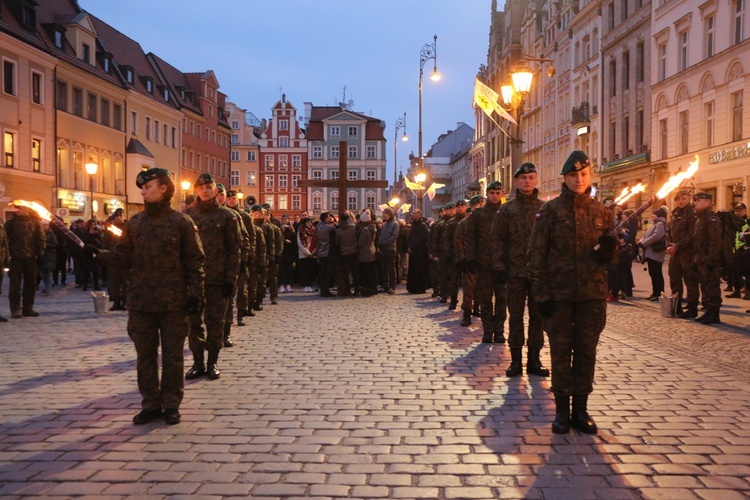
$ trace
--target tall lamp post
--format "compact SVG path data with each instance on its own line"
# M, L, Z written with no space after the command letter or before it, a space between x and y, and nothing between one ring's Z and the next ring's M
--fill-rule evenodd
M401 140L404 141L408 141L408 137L406 133L406 114L405 112L403 118L398 118L395 123L394 150L394 179L393 184L394 190L392 194L395 196L395 188L398 178L397 174L398 164L397 150L398 142L398 134L399 130L403 128L404 130Z
M183 203L186 199L188 194L188 192L191 186L191 182L188 180L184 180L181 182L181 186L183 191Z
M423 201L424 189L417 189L417 204L419 209L424 213L423 206ZM422 185L426 180L426 174L422 171L420 166L420 171L416 174L415 179L415 183Z
M530 91L534 74L525 66L513 69L512 76L512 83L507 83L501 87L502 98L505 105L510 109L516 124L511 126L511 159L510 172L514 172L521 163L522 155L522 147L523 141L520 136L520 125L526 96Z
M94 193L94 177L96 174L98 169L98 165L90 155L89 160L85 164L85 169L86 173L90 176L90 198L91 218L93 218L95 214L96 210L93 193Z
M441 76L437 69L437 54L436 47L437 35L434 35L432 44L427 44L421 49L420 56L419 89L419 105L418 110L419 114L418 147L418 172L416 176L418 178L421 176L423 183L426 177L423 171L422 129L422 107L423 79L424 67L427 61L434 60L433 71L429 79L435 82L440 80ZM422 193L421 190L418 196L419 208L423 210L422 203ZM417 178L415 181L420 182Z

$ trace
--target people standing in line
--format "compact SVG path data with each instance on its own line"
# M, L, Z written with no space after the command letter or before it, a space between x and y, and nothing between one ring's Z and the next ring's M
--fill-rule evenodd
M375 237L376 233L376 222L372 220L371 214L369 210L365 210L360 216L360 221L362 225L360 229L357 241L358 253L358 261L359 273L361 277L361 295L364 297L371 297L377 293L377 282Z
M314 233L314 237L316 242L314 253L318 260L319 269L318 284L321 297L332 297L330 289L333 283L335 268L335 259L333 253L333 246L335 243L335 229L330 212L323 212L320 216L320 222L316 228Z
M408 256L409 258L407 239L408 241L408 235L410 231L410 227L404 219L398 219L399 229L399 233L397 243L398 261L397 265L398 275L398 283L405 282L407 278L408 270Z
M116 262L128 271L128 314L127 331L136 348L138 388L142 398L141 411L133 417L133 424L141 425L163 417L167 424L178 424L181 420L179 409L184 396L184 346L189 327L188 315L197 313L204 290L204 252L193 221L190 217L171 208L171 201L175 188L168 169L152 168L137 174L136 183L144 200L144 210L136 214L127 221L116 247L110 250L102 250L89 246L85 247L85 252L106 264ZM162 371L159 376L159 349L161 345Z
M266 259L263 267L261 276L259 276L258 285L256 291L256 299L252 306L255 311L263 311L263 303L270 280L271 268L276 256L276 237L271 224L266 216L266 210L260 205L255 205L252 207L253 223L262 229L266 244Z
M439 220L428 225L429 233L429 262L430 280L432 287L432 297L441 297L441 292L440 287L442 283L442 277L440 273L441 268L439 262L439 241L441 240L445 222L446 207L441 207L439 211Z
M228 189L226 199L225 206L237 214L241 223L241 234L243 242L241 249L241 259L235 295L237 324L239 326L245 326L244 319L243 319L246 314L248 302L248 282L256 251L256 236L252 218L249 213L242 209L237 195L237 191ZM230 333L228 330L225 336L225 347L231 347L233 343L229 337ZM228 320L231 326L233 310L230 303Z
M400 229L399 224L395 219L395 215L392 208L388 207L383 210L383 225L379 233L379 250L383 258L383 267L382 272L385 282L385 289L388 294L394 294L397 281L397 243Z
M699 192L694 195L694 204L697 216L694 232L694 262L697 267L697 271L705 313L695 320L705 324L720 324L720 310L722 299L720 285L722 257L723 224L721 220L712 210L712 195L704 192Z
M279 276L279 293L285 293L292 292L293 276L294 266L297 256L298 251L296 241L296 233L293 226L290 222L289 216L284 213L281 218L283 237L283 248L280 259Z
M407 291L412 294L423 294L431 287L429 262L431 261L429 251L430 237L427 225L422 216L422 212L419 208L412 212L411 225L407 240L409 259L407 282Z
M19 206L14 216L6 222L5 229L7 236L10 259L9 276L9 299L11 318L17 319L28 316L33 317L39 316L38 312L33 309L35 298L38 267L37 261L43 256L45 248L45 234L39 221L39 217L28 208L23 206Z
M492 267L495 282L506 287L509 322L509 331L508 342L511 354L511 363L506 372L507 377L517 377L523 372L522 351L525 343L527 347L527 373L544 377L549 376L549 370L543 367L540 358L540 352L544 345L544 334L541 317L538 312L527 270L528 258L528 244L535 219L543 203L538 196L536 166L532 163L526 162L521 165L513 175L516 185L515 197L499 209L494 217L491 230ZM524 334L524 312L528 302L528 335Z
M606 314L608 290L605 267L616 257L618 239L610 234L614 227L613 212L591 197L591 165L584 151L573 151L562 167L563 183L560 196L543 204L534 224L528 248L528 277L532 284L532 293L549 338L552 366L551 389L555 396L556 414L551 430L559 435L567 433L571 425L582 433L597 434L597 427L587 410L588 395L592 392L599 337L606 323Z
M454 255L458 266L461 270L462 282L462 301L461 308L463 312L463 316L461 322L461 326L470 326L472 322L472 315L479 315L479 302L475 295L476 277L476 273L470 272L467 268L467 262L465 248L466 229L469 217L474 210L484 205L484 197L475 194L469 201L466 217L460 221L456 229L454 240Z
M272 231L274 246L274 253L270 260L267 278L270 301L271 305L276 305L278 300L279 286L279 281L278 277L280 266L281 256L283 252L284 242L283 233L281 229L281 222L276 219L272 216L270 205L266 203L262 205L265 212L265 217Z
M697 218L692 202L689 191L680 189L674 197L676 205L672 212L671 220L668 231L668 244L666 252L670 257L668 267L668 272L671 293L678 295L678 302L677 317L684 318L696 318L698 314L699 291L698 278L694 267L694 231ZM687 297L687 308L683 311L682 300ZM686 289L687 295L683 294Z
M238 284L242 281L244 285L247 281L243 278L247 272L247 263L250 250L250 236L241 213L228 205L230 198L235 206L239 206L239 200L236 199L236 191L226 189L222 184L217 184L217 201L219 205L230 210L235 215L237 224L240 232L240 255L239 268L237 276L237 284L232 294L227 298L224 324L223 343L223 347L230 348L234 346L231 333L234 318L235 300L239 293L239 288ZM240 319L242 315L238 313L238 326L242 326Z
M638 247L644 251L644 257L648 267L648 272L651 279L652 289L652 295L647 298L651 301L658 301L664 289L664 278L662 269L665 258L667 245L667 208L663 206L655 210L651 216L651 223L638 244Z
M267 260L267 247L264 233L261 226L256 223L256 219L261 222L263 221L262 213L258 212L252 212L250 224L247 231L254 237L254 257L248 257L248 262L247 301L243 304L242 315L252 317L256 316L254 309L254 305L256 304L259 285L265 272Z
M67 243L68 239L61 230L55 225L50 225L56 237L57 243L57 247L55 268L52 274L53 282L53 286L61 285L62 286L66 286L67 282L67 270L69 254ZM55 216L59 222L64 222L62 218L58 216ZM0 287L3 281L0 278Z
M317 274L317 262L315 256L315 244L314 229L312 221L308 216L301 219L299 228L297 234L299 272L300 284L303 288L304 292L314 292L315 278Z
M479 298L483 331L482 343L505 343L504 326L507 315L507 300L505 284L496 282L492 267L491 228L495 215L502 205L503 191L502 185L498 180L487 185L487 200L485 205L474 210L467 223L465 243L465 249L467 261L467 270L477 274L477 282L475 291Z
M45 288L40 292L44 296L48 296L52 288L52 273L56 267L57 257L57 239L50 226L49 221L41 220L41 224L45 234L45 247L43 255L39 262L39 277Z
M450 235L448 235L450 222L454 217L456 212L456 208L454 202L450 202L445 205L442 223L442 228L434 244L434 249L437 255L438 271L440 278L439 290L440 288L439 303L447 303L449 298L449 285L451 278L451 270L452 264L449 259L452 253L449 242Z
M453 216L446 220L443 236L440 244L441 254L441 260L445 260L445 265L444 269L448 277L443 280L442 290L444 287L443 297L451 300L447 309L454 310L457 308L458 300L458 293L461 282L462 269L459 265L454 253L454 241L457 228L460 222L466 217L467 204L467 200L459 200L454 203Z
M358 296L360 293L360 278L358 260L358 252L357 237L358 229L354 221L351 212L344 212L340 217L340 221L335 234L336 242L338 249L338 257L337 268L338 276L337 281L338 285L337 290L337 296L346 297L351 295Z
M194 189L198 197L196 204L185 211L195 222L205 254L205 292L199 308L190 318L189 346L193 356L193 365L184 378L191 380L207 375L210 380L218 379L221 373L218 364L219 353L224 345L224 327L228 301L233 296L239 271L241 256L241 237L238 215L230 209L220 205L217 199L217 187L213 174L203 173L195 180ZM207 350L207 362L204 354Z

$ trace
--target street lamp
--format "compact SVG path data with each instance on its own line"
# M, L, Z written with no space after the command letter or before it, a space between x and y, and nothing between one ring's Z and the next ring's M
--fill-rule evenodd
M415 182L419 185L423 186L426 179L426 175L422 169L421 162L420 160L419 170L415 177ZM418 208L424 212L423 206L423 199L424 189L417 189L417 202Z
M523 141L520 136L521 129L520 127L526 96L531 90L533 78L533 74L527 66L519 66L513 70L510 80L500 88L503 102L511 112L516 123L511 126L511 159L509 172L513 173L518 167L522 160L522 147Z
M422 103L423 81L423 70L426 62L430 60L434 60L433 72L430 77L432 81L438 81L441 77L437 70L436 60L436 45L437 35L434 35L434 40L432 44L427 44L421 49L420 56L419 89L419 120L418 143L418 157L421 163L422 155Z
M191 186L191 182L188 180L183 180L182 182L181 180L181 185L183 192L183 201L185 201L187 197L188 190L189 190Z
M405 112L403 118L398 118L395 123L394 148L394 181L393 185L395 194L395 186L397 182L397 175L398 159L397 155L398 135L399 130L403 128L404 129L401 141L408 141L408 137L406 134L406 114Z
M94 202L94 195L93 197L94 189L94 177L96 174L98 169L98 165L90 155L89 160L85 164L85 169L86 173L90 176L90 191L91 213L91 218L93 218L96 210Z

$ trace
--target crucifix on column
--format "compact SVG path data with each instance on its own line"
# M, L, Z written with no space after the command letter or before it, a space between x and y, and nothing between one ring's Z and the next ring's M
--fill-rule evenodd
M348 180L347 169L347 141L339 141L339 176L338 180L316 180L308 179L299 181L298 186L306 188L311 187L337 188L339 196L339 215L343 214L346 210L347 188L385 188L389 185L387 180Z

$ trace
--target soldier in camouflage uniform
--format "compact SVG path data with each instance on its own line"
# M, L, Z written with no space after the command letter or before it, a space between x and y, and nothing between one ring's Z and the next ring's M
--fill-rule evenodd
M694 232L695 263L706 313L695 320L704 324L713 324L720 323L720 317L719 312L722 302L720 286L722 258L723 224L720 218L711 210L712 200L712 194L701 192L694 194L695 209L697 216Z
M233 296L240 265L241 237L238 215L231 210L220 205L216 196L216 184L212 174L204 173L199 176L194 185L198 198L195 205L185 211L196 223L206 256L205 268L206 274L204 299L197 314L191 315L190 320L189 346L194 358L194 364L185 376L189 380L206 375L213 381L221 376L217 361L219 353L224 344L224 326L228 300ZM204 350L208 351L207 365L204 367ZM206 324L205 332L201 324L202 318Z
M542 366L540 359L540 352L544 344L544 336L541 317L537 311L527 274L527 245L536 216L543 203L538 197L536 166L528 162L522 164L514 174L516 185L515 198L502 206L495 216L491 230L492 262L496 282L506 284L507 302L509 317L509 331L508 342L511 353L511 364L506 371L506 376L513 377L522 374L522 349L525 343L524 326L524 313L528 299L529 322L527 344L528 352L527 373L542 376L549 376L549 371Z
M694 207L692 206L689 191L682 190L674 197L677 205L672 211L672 216L668 232L669 244L665 252L670 255L668 271L671 292L678 295L678 307L677 316L681 318L696 318L698 314L699 291L698 278L694 269L694 250L693 243L695 223L697 218ZM682 312L683 280L687 291L687 309Z
M266 221L266 210L260 205L256 205L252 207L253 222L256 226L260 227L263 232L266 244L266 258L262 268L262 271L259 277L256 292L256 299L252 306L255 311L261 311L263 308L263 301L269 281L271 265L275 257L276 238L270 222Z
M255 249L254 258L248 267L247 298L245 314L251 317L255 316L254 306L257 301L257 296L259 285L266 268L267 256L266 258L267 246L264 234L262 228L255 223L256 213L258 218L262 220L262 212L253 212L251 216L251 224L248 228L254 233L255 243L254 242Z
M612 211L591 197L591 168L587 155L581 151L574 151L564 163L561 173L564 179L561 195L542 206L533 227L528 249L528 277L532 284L532 293L549 338L552 364L551 390L555 394L556 414L551 431L560 434L567 433L571 425L584 433L595 434L598 428L587 412L588 395L592 392L598 341L606 322L606 299L608 295L607 266L616 256L618 239L610 233L615 229ZM570 403L571 395L573 399L572 418Z
M126 222L115 250L103 250L87 245L83 251L90 257L97 256L105 264L116 263L129 271L127 295L128 313L127 331L136 348L138 386L142 399L142 410L133 419L134 424L141 425L161 417L163 408L166 424L178 424L181 419L179 409L184 393L184 345L188 330L188 315L198 311L204 291L204 252L194 224L190 217L171 208L171 201L175 188L167 169L153 168L137 174L136 182L144 201L144 211L138 213ZM158 354L160 343L162 354L162 375L160 378Z
M446 221L444 232L441 242L441 253L446 262L446 273L449 277L444 281L445 287L444 296L450 298L449 310L455 310L458 303L458 291L460 286L462 269L459 265L459 259L457 259L454 252L455 234L460 221L464 219L466 215L467 203L465 200L458 200L454 205L454 215Z
M19 206L17 214L5 224L10 258L9 282L9 301L12 318L16 319L28 316L35 317L40 315L33 309L36 289L36 280L38 272L38 260L42 258L46 244L46 236L36 213L32 212L28 207Z
M441 282L438 249L438 243L441 239L444 227L445 207L441 207L439 211L439 218L429 229L428 252L430 278L433 290L432 297L439 297L441 292L440 287Z
M487 201L485 205L472 211L472 215L467 222L465 244L465 249L467 261L467 271L477 274L476 293L480 303L483 332L482 343L505 343L504 324L507 316L506 307L506 296L505 285L496 282L492 270L491 226L495 215L501 206L503 194L502 184L498 181L494 181L487 186Z
M271 305L277 305L279 285L278 276L279 272L281 255L283 251L284 242L283 233L280 222L272 216L270 205L266 203L262 205L266 213L264 218L273 232L274 244L274 255L270 258L267 278L270 300Z
M126 310L126 273L124 268L117 262L113 262L106 266L107 270L107 287L113 304L109 311ZM119 242L120 237L111 231L104 231L102 238L103 248L108 249L114 249ZM118 208L107 223L123 231L125 223L124 218L124 209Z
M468 218L474 209L484 205L484 198L478 195L474 195L469 201L469 208L466 215L458 224L455 232L454 241L454 257L458 268L462 277L462 302L461 307L463 314L461 326L471 326L471 322L472 310L478 309L478 300L475 299L474 291L476 283L476 274L466 270L465 239L466 227Z
M233 199L234 206L238 206L238 201L236 198L236 192L232 190L226 190L222 200L217 193L217 200L221 205L230 210L237 215L237 221L239 226L241 239L240 254L240 265L235 292L227 299L227 309L225 313L224 330L224 338L223 336L224 347L231 348L234 344L231 337L231 328L233 321L234 302L235 296L240 293L240 282L246 285L247 262L250 249L249 234L239 211L228 206L229 200ZM239 314L238 326L240 326L242 316ZM224 187L220 184L218 186Z
M445 205L442 223L442 228L435 242L435 248L437 255L438 274L440 278L440 303L447 303L450 292L451 270L452 264L451 260L452 252L450 236L448 234L450 223L456 213L456 208L454 202L450 202Z
M250 214L244 210L242 210L235 190L229 190L227 193L226 206L235 212L239 215L242 226L243 248L242 246L240 270L238 277L236 297L237 313L237 322L238 326L245 326L243 317L247 309L248 293L247 286L250 270L254 263L256 248L255 249L256 240L255 231ZM231 325L232 319L232 311L230 308L229 321ZM232 347L226 345L226 338L225 341L225 347Z

